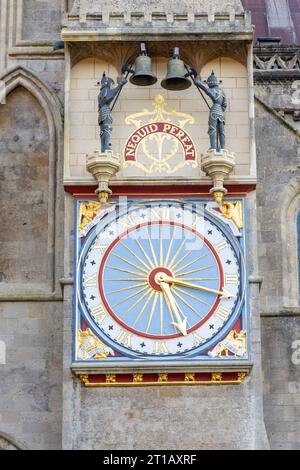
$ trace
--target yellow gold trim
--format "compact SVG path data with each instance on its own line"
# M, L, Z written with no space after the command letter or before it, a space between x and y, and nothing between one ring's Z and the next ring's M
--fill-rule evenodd
M185 305L193 311L196 316L198 316L202 321L203 316L200 315L188 302L184 299L183 298L179 293L174 290L174 295L180 299Z
M112 253L111 256L113 256L119 259L124 262L146 274L148 274L149 267L147 271L146 269L140 267L136 264L131 262L120 256L114 253Z
M235 205L233 204L228 201L223 201L220 206L220 209L223 216L229 219L235 224L238 229L244 228L243 211L241 201L238 201Z
M108 268L122 272L135 275L137 278L142 279L146 279L146 276L142 276L141 273L128 270L116 267L109 265L107 265Z
M185 291L179 287L178 286L174 286L174 290L178 291L195 300L196 300L202 304L203 304L210 307L210 304L189 293Z
M127 287L112 291L106 293L108 294L112 294L120 292L123 292L128 290L135 289L142 286L145 286L146 283L145 282L138 284L134 286L131 286Z
M183 247L185 242L186 242L186 239L184 238L176 252L171 261L169 264L169 269L173 268L173 263L174 263L176 259Z
M134 238L135 241L138 245L143 254L147 260L151 267L151 268L155 268L155 266L150 259L147 254L143 247L137 238ZM149 236L149 243L151 239Z
M155 252L154 247L152 241L152 239L149 232L149 226L147 229L148 236L148 240L149 244L153 259L154 265L151 261L152 268L158 267L158 261Z
M108 384L112 384L116 383L116 375L114 374L107 374L106 377L106 383Z
M242 383L243 382L247 374L244 372L238 372L238 381L239 379Z
M179 259L172 267L172 269L174 270L175 274L177 270L175 268L187 258L191 253L189 250L183 257L184 258Z
M158 292L155 292L153 301L151 309L147 326L146 331L147 334L151 325L152 320L156 305L158 298Z
M135 374L133 376L133 383L139 383L143 382L143 374L139 373Z
M178 381L156 382L145 382L147 381L139 382L125 382L107 383L103 382L97 383L92 383L88 382L84 384L86 388L101 387L128 387L163 386L178 386L185 385L189 386L198 385L208 385L206 386L215 385L239 385L244 381L240 380L234 380L214 381L216 382L210 381L198 381Z
M101 203L93 200L89 201L80 203L78 214L78 226L80 230L83 230L94 218L96 216L99 209L101 205Z
M136 255L136 253L134 253L134 251L129 248L121 239L119 242L119 243L127 249L140 263L144 265L147 270L151 269L151 266L146 264L141 258Z
M166 373L163 374L159 374L158 377L157 381L158 383L162 383L162 382L164 383L169 381L168 376L168 374L164 374Z
M82 358L80 360L87 360L92 358L96 360L103 360L107 358L111 351L96 335L95 336L89 327L85 331L79 330L77 332L77 356Z
M164 299L162 291L160 294L160 331L162 337L163 331L163 301Z
M159 239L160 237L159 243L160 247L159 245L159 252L160 266L164 265L163 264L163 246L162 229L162 225L159 225Z
M146 290L148 289L148 287L146 283L144 284L146 285L137 292L128 296L120 301L113 305L113 309L114 308L119 305L125 302L142 293Z
M139 320L143 314L146 308L149 303L155 292L154 291L152 292L146 292L140 299L140 301L146 297L148 294L148 297L143 306L142 309L136 318L133 324L133 328ZM126 316L129 312L128 310L125 315Z
M195 374L193 373L189 373L185 374L185 382L195 382Z
M86 386L90 385L89 384L89 376L87 375L80 375L79 377L82 383Z
M175 230L174 226L173 225L173 230L171 238L169 242L169 246L167 252L165 260L163 264L163 266L167 266L171 251L172 245L174 240Z
M189 271L182 273L181 273L180 277L183 277L187 275L193 274L197 272L201 272L203 271L214 267L214 265L210 265L208 266L207 266L197 269ZM185 280L184 278L183 280Z
M217 372L212 374L212 378L211 381L214 382L223 382L222 374L221 372Z
M207 254L203 255L201 255L201 256L193 260L187 264L178 269L179 270L174 271L175 273L179 273L185 269L198 261L202 260L203 259L209 255ZM179 275L182 276L182 274Z

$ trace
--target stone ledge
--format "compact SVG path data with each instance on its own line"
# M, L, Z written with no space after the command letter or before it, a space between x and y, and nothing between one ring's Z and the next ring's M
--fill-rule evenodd
M155 177L148 178L130 177L122 179L120 178L113 178L110 183L112 187L115 186L120 186L124 185L129 186L141 185L146 186L156 185L162 186L177 185L182 186L186 185L193 186L211 186L211 179L207 176L203 176L200 178L179 178L181 177L173 178L153 178ZM64 181L64 186L95 186L96 184L95 180L91 177L70 177L65 176ZM258 183L255 177L244 175L230 175L230 178L226 182L227 185L249 185L254 186Z
M264 318L270 318L274 317L281 318L279 317L285 318L289 317L290 318L296 317L300 317L300 307L285 307L287 308L282 308L282 309L276 312L261 312L260 316Z
M77 376L82 375L90 375L105 374L116 373L124 373L122 374L139 372L150 373L178 373L183 372L187 373L200 372L242 372L249 373L251 370L253 365L252 361L246 360L240 360L232 361L223 359L219 361L215 361L205 364L187 364L186 362L176 361L176 364L170 365L170 363L162 361L156 364L144 363L141 361L137 363L124 364L124 362L115 362L113 366L105 364L105 362L98 364L80 362L71 364L71 371Z

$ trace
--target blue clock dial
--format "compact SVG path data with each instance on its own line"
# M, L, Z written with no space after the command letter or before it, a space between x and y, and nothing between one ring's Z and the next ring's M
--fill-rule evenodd
M132 205L128 211L120 211L102 221L90 234L81 255L78 284L83 292L79 295L81 308L88 324L109 346L123 354L138 357L193 355L212 346L230 330L237 318L244 296L244 276L241 270L242 255L233 239L213 218L197 210L191 205L172 202L154 202Z
M184 283L192 283L200 288L202 286L217 291L222 289L221 280L222 266L215 251L208 241L204 241L200 233L195 233L187 227L176 222L159 221L144 224L124 233L109 247L100 267L100 280L102 299L109 312L119 320L124 327L138 334L163 338L182 334L176 325L178 321L176 314L158 279L160 273L164 273L171 279L169 283L171 292L181 321L186 323L186 331L191 332L218 304L218 296L213 293L188 287Z

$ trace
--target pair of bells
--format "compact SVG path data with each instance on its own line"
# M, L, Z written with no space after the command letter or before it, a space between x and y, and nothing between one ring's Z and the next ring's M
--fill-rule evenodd
M166 79L162 80L161 85L164 89L175 91L188 89L192 83L186 76L187 74L184 63L179 56L179 48L174 48L173 54L168 63ZM138 86L151 86L157 82L157 78L152 71L151 62L151 58L147 55L145 46L142 43L140 55L136 58L134 71L130 70L132 74L130 78L131 83Z

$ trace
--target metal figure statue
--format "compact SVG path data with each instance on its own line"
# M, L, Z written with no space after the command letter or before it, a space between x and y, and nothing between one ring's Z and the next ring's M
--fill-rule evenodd
M110 145L110 141L112 130L112 122L111 112L112 110L110 106L113 101L118 95L123 87L128 81L124 76L118 77L118 85L112 89L111 86L114 85L114 81L103 72L103 76L101 80L101 87L98 99L99 124L101 131L100 135L101 137L101 152L104 152L108 150L111 150Z
M214 149L219 150L225 148L225 113L227 106L227 100L224 91L219 88L219 84L218 80L213 71L207 80L207 86L201 79L198 75L194 80L195 85L206 93L210 97L213 102L213 104L210 109L209 122L209 128L208 133L210 137L210 149Z

